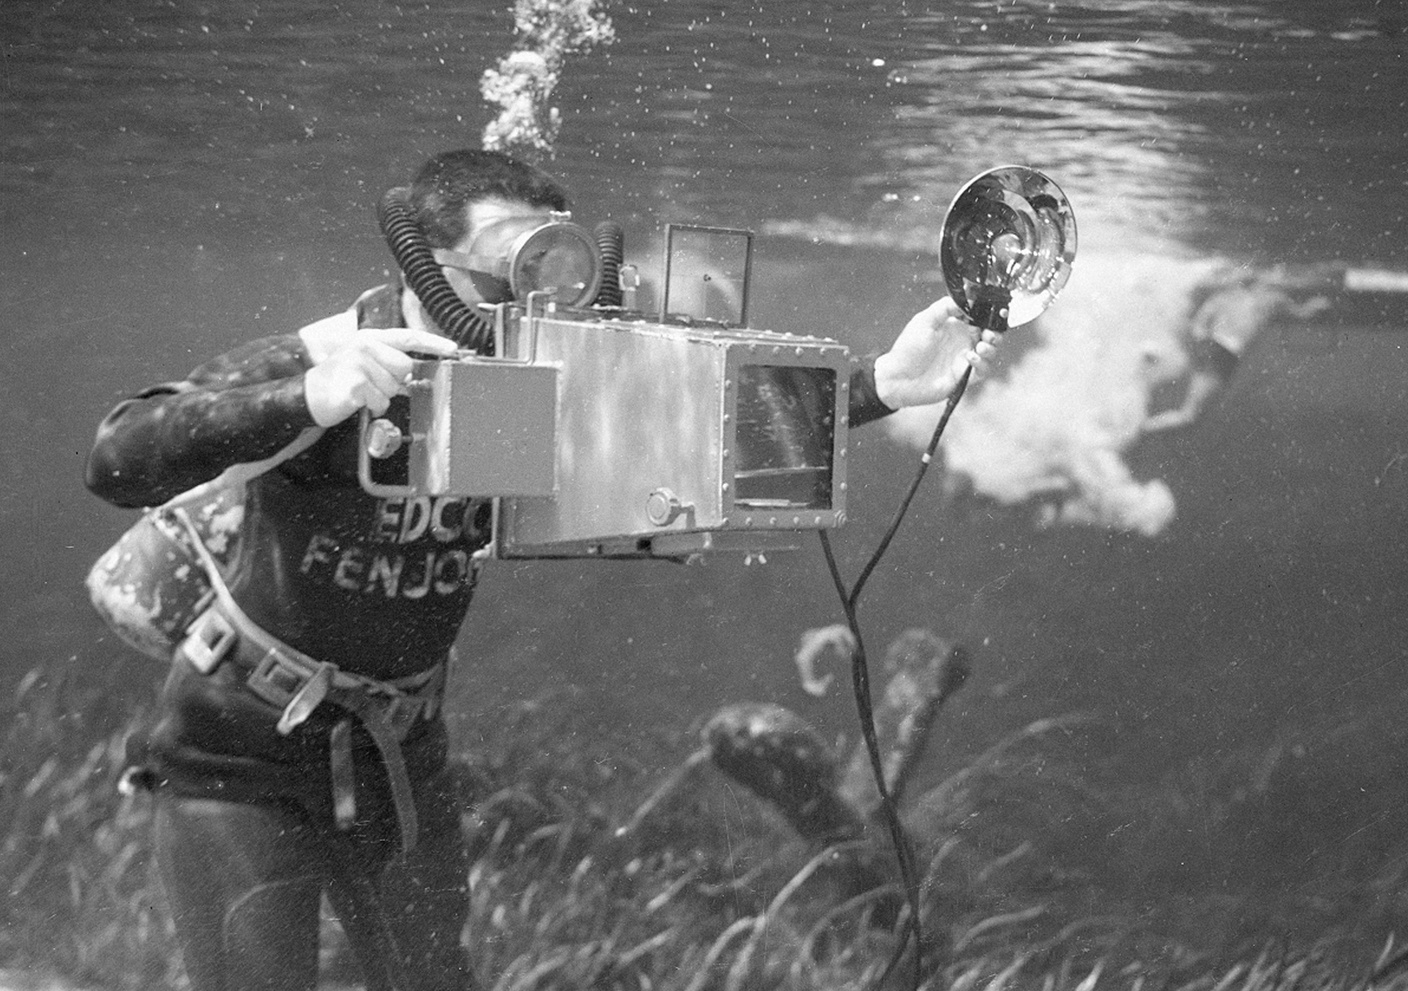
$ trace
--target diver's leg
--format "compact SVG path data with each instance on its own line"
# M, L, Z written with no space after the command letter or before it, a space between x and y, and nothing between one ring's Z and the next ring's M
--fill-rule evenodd
M327 892L362 967L368 991L385 991L403 986L418 991L472 991L477 985L461 941L468 914L468 855L451 775L444 771L417 784L418 843L406 858L386 857L393 844L360 845L351 842L337 858Z
M301 818L281 808L211 800L158 796L155 827L157 861L194 991L312 991L317 982L321 853L310 828Z

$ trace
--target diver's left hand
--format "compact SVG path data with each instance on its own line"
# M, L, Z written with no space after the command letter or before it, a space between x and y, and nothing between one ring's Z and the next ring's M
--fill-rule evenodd
M876 396L891 409L940 403L948 398L967 369L972 367L974 379L989 372L999 335L992 331L981 331L967 321L956 303L947 296L914 316L897 337L890 350L875 360Z

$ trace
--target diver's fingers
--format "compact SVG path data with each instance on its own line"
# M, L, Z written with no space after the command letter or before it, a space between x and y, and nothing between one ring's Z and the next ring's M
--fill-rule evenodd
M357 337L390 347L402 352L414 352L434 355L440 357L452 357L457 351L457 344L448 337L413 328L370 328L359 331Z
M965 353L962 360L972 371L972 379L982 379L992 371L992 363L997 351L994 345L985 341L981 341Z
M347 354L364 367L373 384L381 390L392 394L408 383L414 367L414 361L406 352L379 340L362 341L356 349L348 349ZM392 384L389 391L385 387L388 382Z
M388 408L391 398L403 391L412 369L412 360L400 350L374 340L364 339L357 346L340 348L325 360L315 365L304 374L305 401L316 424L323 427L333 426L365 408L375 415L381 415Z
M367 376L357 385L355 393L356 399L374 416L381 416L389 407L392 397L398 394L399 388L393 381L381 379L373 373Z
M955 319L967 322L964 312L951 297L946 296L932 303L926 312L936 324L946 320Z

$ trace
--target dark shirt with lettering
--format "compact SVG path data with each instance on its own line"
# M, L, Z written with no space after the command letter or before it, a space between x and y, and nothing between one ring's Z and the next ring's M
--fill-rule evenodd
M267 631L310 656L374 678L390 679L423 671L443 658L454 642L473 591L480 552L490 543L490 503L458 496L378 497L364 493L357 479L358 417L331 428L311 448L247 483L243 526L227 581L238 603ZM88 468L89 487L118 505L153 505L215 476L231 465L269 457L314 424L303 396L303 376L311 362L299 337L291 335L254 341L198 367L183 382L159 386L119 405L102 424ZM358 303L361 326L404 326L391 287Z

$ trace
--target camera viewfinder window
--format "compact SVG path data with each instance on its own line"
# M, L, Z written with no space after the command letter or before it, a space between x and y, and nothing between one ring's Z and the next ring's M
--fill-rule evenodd
M662 301L662 320L682 317L734 327L746 326L749 272L751 263L751 232L743 230L671 224L667 228L667 235L664 294Z
M736 422L736 469L734 479L734 504L746 508L831 509L835 420L836 380L834 370L814 367L747 365L740 368Z

